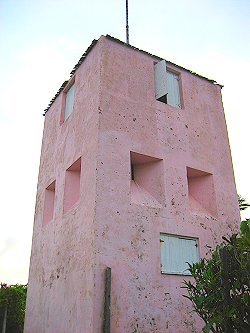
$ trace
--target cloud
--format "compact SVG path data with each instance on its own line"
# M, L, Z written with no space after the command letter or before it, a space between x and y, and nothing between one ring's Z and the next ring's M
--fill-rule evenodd
M0 249L0 257L5 255L11 248L14 248L17 243L17 240L13 238L8 237L8 238L2 241L1 240Z
M28 271L29 263L29 257L28 253L30 253L30 247L31 243L26 241L24 238L20 237L20 240L10 237L5 239L0 239L1 244L0 253L0 282L4 282L8 284L12 284L21 283L26 284L27 282Z

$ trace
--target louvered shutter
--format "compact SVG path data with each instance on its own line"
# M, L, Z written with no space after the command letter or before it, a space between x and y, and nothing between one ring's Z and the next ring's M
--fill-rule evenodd
M168 235L161 234L160 240L161 246L161 269L162 273L176 274L191 275L187 270L188 267L187 262L192 263L190 264L197 262L199 259L198 253L197 240L195 239L184 238L176 236Z
M67 92L66 95L65 109L65 113L64 120L66 120L72 112L73 111L74 99L74 89L75 85L73 84Z
M181 106L180 100L179 81L179 76L176 74L172 72L168 71L166 71L167 83L168 94L167 95L167 104L171 105L172 106L180 108Z
M154 65L155 87L155 94L157 100L167 94L167 81L166 66L166 62L167 61L163 60Z

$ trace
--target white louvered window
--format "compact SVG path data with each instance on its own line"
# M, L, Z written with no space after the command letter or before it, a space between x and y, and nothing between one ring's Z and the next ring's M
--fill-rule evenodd
M66 93L65 102L65 108L64 117L64 121L68 120L67 119L73 111L74 101L74 96L75 84L72 84L71 86Z
M155 83L155 95L157 100L165 103L175 107L181 108L181 104L179 79L179 75L167 69L167 65L165 60L163 60L154 65Z
M198 244L197 239L193 238L187 238L185 237L166 234L160 234L161 258L161 273L171 274L186 275L190 275L187 262L191 264L199 261Z

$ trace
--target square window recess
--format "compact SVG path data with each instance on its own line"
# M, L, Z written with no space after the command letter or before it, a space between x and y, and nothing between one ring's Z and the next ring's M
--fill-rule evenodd
M199 261L198 240L195 238L191 238L182 236L178 236L166 234L160 234L161 258L161 273L170 274L187 275L191 275L188 270L188 263L192 264Z
M131 200L133 203L155 207L162 207L164 199L163 169L163 160L158 158L141 154L134 152L130 152L131 181Z
M44 211L43 209L43 225L45 225L49 223L53 218L54 212L55 191L55 187L56 181L53 181L45 190Z
M217 214L217 209L215 191L214 186L213 175L207 172L187 167L188 192L189 204L191 211L198 214L207 215L211 215L215 217Z
M65 178L64 201L64 212L66 212L71 209L72 206L79 200L80 196L80 188L81 168L81 158L80 158L72 164L66 171Z

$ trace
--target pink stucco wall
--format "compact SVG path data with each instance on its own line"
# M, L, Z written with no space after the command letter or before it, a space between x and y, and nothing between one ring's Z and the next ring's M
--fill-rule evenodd
M111 307L111 333L146 333L157 332L182 333L201 332L201 324L192 311L191 305L183 296L182 281L191 277L162 274L160 268L160 232L199 238L200 257L206 256L208 246L214 247L221 240L221 236L238 229L239 214L228 140L219 86L179 68L172 67L180 73L181 78L183 109L178 109L155 100L153 66L156 58L123 45L102 36L75 73L75 109L66 122L61 124L63 97L61 93L46 114L37 196L25 328L25 333L96 333L101 331L103 316L104 270L108 265L112 270ZM65 180L65 172L80 156L81 162L80 196L71 209L65 212L63 207ZM56 183L53 221L42 225L45 190L54 179ZM206 209L199 209L199 203L194 204L190 192L195 198L197 190L202 193L200 201L202 207L205 195L204 190L208 182ZM135 171L141 168L137 186L131 179L131 155L135 165ZM192 172L193 168L208 174L201 186ZM141 155L149 156L148 164L140 166ZM193 187L188 190L190 181Z

